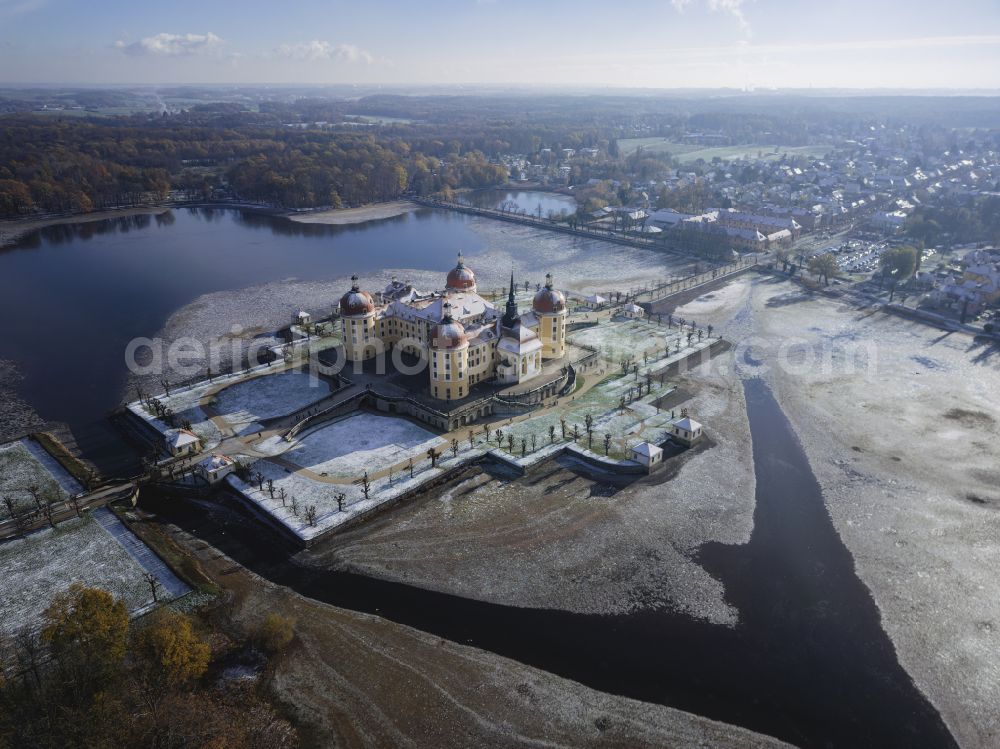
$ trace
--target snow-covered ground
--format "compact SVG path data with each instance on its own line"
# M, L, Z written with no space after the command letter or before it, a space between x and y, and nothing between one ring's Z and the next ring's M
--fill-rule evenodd
M367 472L373 474L410 459L423 460L430 449L440 450L446 445L445 440L411 421L399 417L381 416L366 412L359 412L299 435L295 444L283 457L316 473L355 480Z
M161 394L157 398L171 409L181 424L185 420L190 422L192 431L201 439L204 446L209 449L218 444L222 438L221 432L199 405L209 390L218 385L205 382L179 390L171 390L171 395ZM163 435L172 428L152 413L139 400L127 404L127 408L134 414L148 423Z
M344 567L413 585L507 605L561 609L585 613L610 614L665 605L717 623L735 625L739 613L726 603L724 587L691 559L702 542L745 543L752 528L754 480L748 427L739 382L700 371L701 389L687 405L705 421L716 444L711 449L689 453L679 459L679 473L664 483L663 474L635 480L623 489L605 486L552 463L538 467L523 479L505 480L480 472L323 542L305 557L311 563ZM529 465L566 446L560 439L550 448L546 431L543 448L516 463ZM526 424L516 423L508 429L517 435ZM601 456L600 439L595 439L595 452Z
M951 333L847 301L808 292L785 280L749 276L678 309L674 315L701 315L737 344L734 358L712 361L713 376L732 377L729 367L743 375L765 377L798 435L820 485L834 525L854 559L857 573L872 593L902 665L942 715L959 744L965 747L994 747L1000 734L1000 650L995 639L1000 628L1000 587L995 572L1000 566L1000 350L963 333ZM737 464L726 461L726 474Z
M0 618L0 637L14 635L23 627L37 626L41 616L53 597L78 582L86 586L105 589L124 601L131 612L139 611L152 604L152 595L142 567L120 544L90 516L61 523L56 529L46 529L30 534L25 538L5 542L0 545Z
M216 394L212 406L238 434L260 421L292 413L325 397L330 391L328 383L305 372L288 371L272 375L256 377L227 387Z
M673 315L676 320L682 318L688 321L695 321L700 327L709 324L713 324L718 320L726 321L746 298L750 287L747 283L733 282L719 288L708 292L675 309Z
M251 369L203 380L181 388L173 388L168 396L162 393L156 397L175 414L179 423L190 421L192 431L200 437L206 449L211 449L222 440L223 434L200 405L208 397L217 398L212 407L224 416L236 431L247 431L257 418L267 418L288 413L323 397L330 391L325 383L310 378L308 374L293 372L279 372L276 368L261 365ZM152 413L138 400L127 404L128 409L151 425L162 434L172 428Z
M252 464L252 471L273 482L273 497L264 483L263 489L257 482L246 483L231 473L226 479L231 486L303 540L308 540L347 522L360 514L371 511L430 480L440 476L442 472L483 454L488 449L481 444L472 449L466 443L456 457L450 452L444 453L434 468L424 453L415 453L413 478L406 468L371 480L368 498L364 496L363 488L358 482L342 483L317 480L266 459L260 459ZM306 509L310 506L316 507L316 520L313 525L308 522ZM337 499L338 494L344 494L344 510L340 511Z
M41 497L53 501L63 499L80 490L79 485L61 466L38 445L26 438L0 446L0 497L8 497L14 500L21 510L34 509L35 505L29 487L36 487ZM0 507L0 518L7 519L6 507Z
M942 714L961 746L996 746L1000 730L1000 648L996 645L1000 622L1000 472L1000 351L963 333L950 333L882 312L803 292L795 285L761 279L751 283L745 308L734 317L736 327L754 333L752 359L768 363L758 373L767 378L799 436L820 485L834 524L854 558L858 573L872 592L902 664Z

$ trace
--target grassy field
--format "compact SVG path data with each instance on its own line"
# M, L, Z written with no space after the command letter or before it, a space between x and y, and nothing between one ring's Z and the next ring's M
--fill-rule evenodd
M619 140L618 145L622 154L630 154L639 148L652 153L669 153L680 160L681 164L689 164L701 159L708 162L717 157L725 161L740 159L744 157L756 158L759 154L766 160L778 160L784 154L791 156L801 156L817 158L825 156L830 147L825 145L820 145L785 147L781 146L749 144L732 146L706 147L698 145L672 143L663 138L639 138Z
M74 582L103 589L124 600L130 611L140 610L151 603L151 593L142 567L126 550L90 516L61 523L56 529L47 529L30 534L25 538L6 542L0 546L0 567L5 571L0 580L0 637L13 635L22 626L35 624L54 596L65 590Z

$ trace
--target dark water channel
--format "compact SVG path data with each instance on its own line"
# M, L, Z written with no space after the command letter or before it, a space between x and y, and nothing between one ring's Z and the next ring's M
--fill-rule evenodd
M619 616L599 616L495 605L354 574L308 568L295 563L292 550L271 538L235 506L158 503L157 509L173 521L212 543L252 570L315 599L346 608L376 614L456 642L473 645L605 691L667 705L769 734L804 747L954 747L955 743L940 718L898 663L869 591L854 573L852 558L836 534L800 444L776 400L763 381L745 382L757 480L754 534L746 545L705 544L698 553L698 561L725 585L727 599L739 612L740 626L730 629L664 610Z

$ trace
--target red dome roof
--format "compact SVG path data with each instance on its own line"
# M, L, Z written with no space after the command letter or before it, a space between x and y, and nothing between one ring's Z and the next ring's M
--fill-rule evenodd
M537 292L533 299L532 308L537 313L555 313L565 310L565 298L563 294L553 288L552 279L552 274L547 274L545 286Z
M476 286L475 275L472 270L464 265L464 259L461 253L459 253L457 266L448 273L446 284L447 290L466 291L475 290Z
M468 339L463 325L451 317L451 304L447 302L443 305L444 315L440 323L433 328L432 335L432 346L436 349L447 349L458 348L468 343Z
M365 315L373 312L375 306L372 296L367 292L360 290L357 276L356 275L351 278L353 284L351 290L342 296L339 305L340 314L343 316L354 316Z

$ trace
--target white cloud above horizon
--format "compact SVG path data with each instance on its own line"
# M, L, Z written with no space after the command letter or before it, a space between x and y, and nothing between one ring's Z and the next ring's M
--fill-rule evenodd
M353 44L344 43L334 44L328 41L320 40L313 40L304 42L282 44L275 48L274 52L277 56L295 60L316 61L324 61L335 60L350 63L371 64L376 60L371 53Z
M749 36L751 33L751 28L743 9L744 0L670 0L671 4L678 12L682 13L690 6L697 2L703 2L710 12L722 12L734 18L738 23L743 32Z
M573 85L637 88L783 87L826 86L853 88L926 87L1000 89L1000 0L952 0L948 14L941 14L939 0L904 0L883 0L839 0L821 3L798 0L627 0L626 22L594 22L609 17L609 6L596 0L452 0L460 8L393 0L353 3L348 0L300 0L286 7L229 0L172 0L167 6L108 0L84 5L62 0L0 0L0 78L14 83L55 82L283 83Z
M201 34L192 33L182 34L176 34L163 32L152 36L143 38L138 41L129 43L122 40L115 41L114 47L126 54L134 56L157 56L174 57L218 52L224 44L224 40L212 32Z

